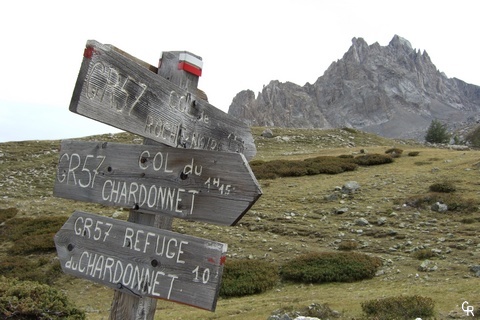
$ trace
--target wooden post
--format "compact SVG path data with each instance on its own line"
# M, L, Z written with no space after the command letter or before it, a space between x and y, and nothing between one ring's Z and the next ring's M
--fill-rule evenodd
M180 70L182 62L187 63L194 68L200 69L201 75L201 67L197 64L202 59L187 52L177 51L171 52L164 52L160 61L158 70L158 74L175 84L190 91L196 91L197 89L199 75L195 75L184 68ZM146 297L138 297L115 290L111 307L110 320L137 319L153 320L156 309L157 299ZM137 210L130 210L128 221L144 225L150 225L162 229L171 230L173 221L173 217L143 213ZM154 145L159 143L149 139L144 139L144 144ZM187 61L179 59L184 58L192 58L193 66Z

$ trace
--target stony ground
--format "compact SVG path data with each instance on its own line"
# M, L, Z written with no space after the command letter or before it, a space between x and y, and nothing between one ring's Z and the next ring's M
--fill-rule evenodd
M467 301L480 313L480 281L470 267L480 264L480 241L477 234L480 223L478 212L437 212L430 207L418 208L410 205L412 197L428 194L430 185L442 181L452 181L464 202L478 203L480 151L429 147L406 141L393 141L355 131L339 130L297 130L273 129L274 138L261 138L262 128L254 128L258 152L256 159L300 159L321 155L357 154L361 152L384 153L390 147L402 148L405 152L391 164L360 168L355 171L342 174L260 180L264 194L235 227L227 227L175 220L174 231L228 243L228 258L264 259L279 264L311 251L334 251L349 245L357 251L381 257L384 263L374 279L355 283L338 283L315 285L281 285L265 294L235 299L220 299L215 314L163 301L158 302L157 319L265 319L276 309L301 307L313 303L327 303L334 309L342 313L342 319L361 317L361 301L395 295L425 295L435 300L438 319L465 316L461 308L462 302ZM58 141L25 142L0 144L0 186L3 194L0 200L0 208L17 207L20 215L61 215L67 218L75 210L82 210L111 216L115 211L120 218L126 217L128 211L54 198L52 192L59 145ZM90 282L65 276L56 284L89 313L89 319L107 319L112 295L111 290ZM127 134L89 138L97 140L140 143L139 139ZM359 187L352 193L342 192L342 187L353 180ZM418 156L407 156L409 151L419 151ZM418 254L423 252L433 253L427 258Z

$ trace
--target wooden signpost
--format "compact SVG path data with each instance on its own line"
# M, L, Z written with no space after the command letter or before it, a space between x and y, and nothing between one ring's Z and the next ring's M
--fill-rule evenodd
M129 294L179 302L211 311L215 310L227 247L224 243L198 238L169 231L87 213L76 211L55 236L55 243L63 271L68 274L97 282Z
M104 284L115 289L109 319L154 319L157 298L170 300L213 311L216 305L227 248L226 244L179 234L170 231L174 217L225 225L235 225L262 194L260 187L247 162L255 155L256 150L250 128L245 124L210 105L205 94L196 87L203 65L201 58L185 51L164 52L158 69L111 45L105 45L90 39L87 44L70 105L70 111L145 137L144 145L130 145L100 142L62 141L54 192L55 196L113 206L132 208L127 222L76 211L54 238L63 270L67 273Z
M174 77L168 79L156 74L162 68L157 69L110 45L106 45L90 40L87 45L70 106L71 111L79 114L173 147L221 151L240 152L249 160L255 155L256 149L249 127L244 123L209 104L197 90L187 90L190 84L186 82L173 83ZM178 54L175 69L189 67L188 71L197 70L191 59L183 58Z
M161 213L174 217L225 225L233 225L242 217L261 195L261 189L246 160L242 154L173 148L167 146L137 145L66 140L62 142L54 190L54 196L118 207L132 208L147 213Z

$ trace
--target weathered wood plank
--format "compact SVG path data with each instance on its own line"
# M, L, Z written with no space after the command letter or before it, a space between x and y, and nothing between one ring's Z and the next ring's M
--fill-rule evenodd
M60 155L54 189L55 196L82 201L93 202L116 207L134 208L143 212L158 213L180 218L226 225L233 225L242 217L261 195L262 191L243 154L173 148L166 146L141 145L64 140L61 145Z
M143 64L132 60L131 56L112 46L89 40L84 55L70 105L71 111L113 126L174 147L181 147L189 149L200 149L243 153L247 159L251 159L257 153L250 129L246 124L216 108L196 94L156 74Z
M90 280L113 288L119 291L140 297L149 297L179 302L211 311L215 310L226 255L227 245L222 243L137 224L78 211L76 211L58 232L54 239L63 271L68 274Z

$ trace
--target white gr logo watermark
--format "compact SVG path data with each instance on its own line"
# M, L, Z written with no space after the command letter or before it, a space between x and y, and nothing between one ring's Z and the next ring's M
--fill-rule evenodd
M462 304L462 309L466 314L466 316L469 316L471 313L471 316L474 316L473 309L474 311L474 307L473 306L469 306L469 305L468 301L464 301Z

